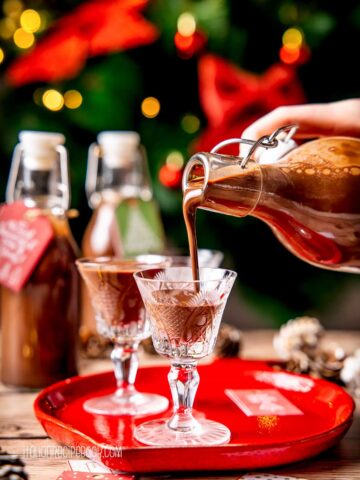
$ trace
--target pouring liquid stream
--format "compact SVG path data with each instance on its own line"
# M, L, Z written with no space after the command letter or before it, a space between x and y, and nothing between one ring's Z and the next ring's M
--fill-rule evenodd
M198 254L196 230L196 210L200 204L201 192L194 183L188 190L184 192L183 203L183 213L188 239L193 281L200 281ZM200 291L199 284L195 284L196 291Z
M331 137L309 142L289 153L277 163L262 165L250 161L244 169L240 167L239 158L225 155L203 154L194 157L207 159L210 175L206 183L202 161L196 161L187 179L183 200L183 212L188 236L194 280L199 278L195 221L197 207L238 217L249 215L256 217L268 224L279 241L292 253L301 259L317 267L360 274L360 140L343 137Z

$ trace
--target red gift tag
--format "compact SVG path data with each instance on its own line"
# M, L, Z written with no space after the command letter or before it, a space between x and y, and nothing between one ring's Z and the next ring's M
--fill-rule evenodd
M11 204L2 205L0 208L0 284L11 289L16 292L20 291L31 275L45 251L54 236L54 231L50 220L45 216L38 216L34 218L28 218L25 214L31 210L24 205L22 201L18 201Z

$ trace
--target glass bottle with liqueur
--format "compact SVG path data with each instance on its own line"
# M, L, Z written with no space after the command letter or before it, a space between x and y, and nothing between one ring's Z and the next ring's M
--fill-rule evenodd
M89 204L93 211L92 216L83 236L82 249L84 257L117 256L134 256L149 253L162 253L165 247L163 227L157 203L154 199L145 150L140 143L140 137L138 133L133 131L105 131L98 135L97 142L91 145L89 150L86 183L86 191ZM82 308L81 337L85 345L90 337L97 336L94 315L88 298L86 289L82 287Z
M6 196L7 201L2 217L6 217L5 210L11 211L10 218L2 222L5 265L13 273L6 261L22 259L22 264L16 264L16 273L27 270L28 280L19 288L16 274L12 286L2 286L1 310L2 324L2 356L1 375L3 383L18 387L39 388L76 374L76 350L79 315L79 278L74 262L78 255L78 249L72 236L68 222L70 197L67 151L63 145L65 140L64 135L57 133L22 131L19 136L20 141L14 152ZM40 257L33 262L29 272L28 264L45 240L46 245ZM48 236L44 239L46 231Z

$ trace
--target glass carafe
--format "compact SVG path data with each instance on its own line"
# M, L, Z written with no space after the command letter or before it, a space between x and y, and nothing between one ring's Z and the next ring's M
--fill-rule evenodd
M244 139L231 139L220 144L209 153L198 153L190 159L185 169L183 178L184 210L192 253L196 256L196 241L190 241L194 238L196 209L200 208L238 217L249 215L256 217L268 224L276 236L284 246L301 259L318 267L356 273L360 273L360 142L358 138L337 137L322 138L297 146L290 138L295 129L290 126L281 128L269 136L264 136L256 142ZM219 149L230 143L239 143L250 147L244 156L233 156L218 154ZM259 150L265 150L265 154L259 155Z
M78 251L70 230L67 217L70 198L68 174L67 152L63 145L65 139L61 134L25 131L20 133L20 144L15 148L7 191L7 204L18 200L35 215L47 216L54 231L53 238L23 288L18 293L2 286L1 305L2 329L2 346L1 379L6 384L20 387L39 388L76 374L76 346L79 316L79 279L75 264Z

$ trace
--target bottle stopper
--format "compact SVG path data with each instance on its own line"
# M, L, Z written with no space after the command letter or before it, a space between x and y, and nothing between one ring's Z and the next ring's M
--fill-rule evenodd
M97 138L101 151L103 161L108 168L126 168L132 165L134 155L140 144L140 137L138 133L133 131L106 131L100 133Z
M23 154L23 163L26 168L32 170L51 170L58 156L57 147L60 145L64 145L65 141L65 137L60 133L33 131L20 131L19 138Z

